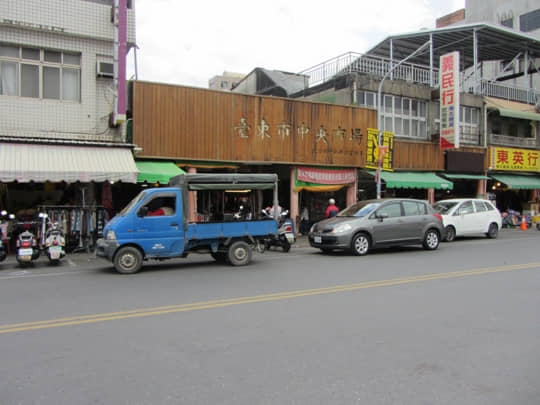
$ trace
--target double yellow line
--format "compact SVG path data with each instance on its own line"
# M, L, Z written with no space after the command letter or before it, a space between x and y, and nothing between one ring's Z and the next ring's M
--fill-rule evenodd
M302 297L360 290L361 289L391 286L434 280L448 279L493 273L538 268L540 267L540 262L500 266L444 273L438 273L384 280L371 281L320 288L293 291L244 297L199 302L188 304L165 306L144 309L79 316L23 323L0 325L0 334L19 332L33 330L94 323L117 320L200 310L226 307L238 305L281 300Z

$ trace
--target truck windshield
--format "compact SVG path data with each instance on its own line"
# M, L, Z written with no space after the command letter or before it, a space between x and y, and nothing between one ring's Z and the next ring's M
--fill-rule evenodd
M130 211L131 211L132 207L136 205L140 200L142 200L145 195L145 193L146 192L142 191L134 198L122 209L118 215L120 216L124 216L125 215Z

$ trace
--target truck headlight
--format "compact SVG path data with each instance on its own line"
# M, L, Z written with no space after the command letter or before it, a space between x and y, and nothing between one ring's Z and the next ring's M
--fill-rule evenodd
M115 232L112 230L108 230L110 231L107 231L105 239L108 240L117 240Z
M346 224L341 224L336 226L336 227L330 232L335 234L340 233L344 233L351 230L352 228L353 227L349 224L345 223Z

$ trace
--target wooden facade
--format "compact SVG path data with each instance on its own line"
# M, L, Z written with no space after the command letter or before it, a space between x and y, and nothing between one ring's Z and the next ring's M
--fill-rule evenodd
M265 96L248 95L175 85L135 81L132 90L133 143L142 149L139 158L259 164L321 165L363 168L365 164L367 128L376 128L377 120L376 110L371 109ZM444 153L437 142L423 142L395 139L393 155L394 170L418 170L445 171ZM460 148L468 151L485 153L485 148Z
M181 160L198 160L227 162L300 164L359 167L365 164L366 137L367 127L375 127L377 118L375 110L357 107L335 105L264 96L243 95L227 92L137 81L133 83L132 105L133 127L133 143L142 148L140 158L157 158Z

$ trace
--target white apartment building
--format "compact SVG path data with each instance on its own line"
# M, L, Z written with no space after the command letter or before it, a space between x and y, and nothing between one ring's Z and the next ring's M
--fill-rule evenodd
M46 204L60 206L70 201L71 207L65 206L65 219L72 213L71 208L87 204L98 206L104 201L102 194L110 202L110 184L115 182L136 183L137 173L131 145L125 142L125 115L113 115L119 99L125 99L125 92L118 93L119 83L123 85L121 70L114 67L115 48L126 51L118 53L116 66L125 66L127 52L135 46L135 17L133 0L0 0L0 208L13 212ZM81 218L96 212L80 211ZM88 233L95 229L85 219Z
M1 0L0 5L0 136L3 141L54 142L58 144L69 141L111 143L124 143L122 127L109 125L114 106L115 87L113 76L114 23L111 19L113 12L113 0ZM127 49L135 45L135 16L129 0L127 14ZM0 180L10 181L0 170Z

